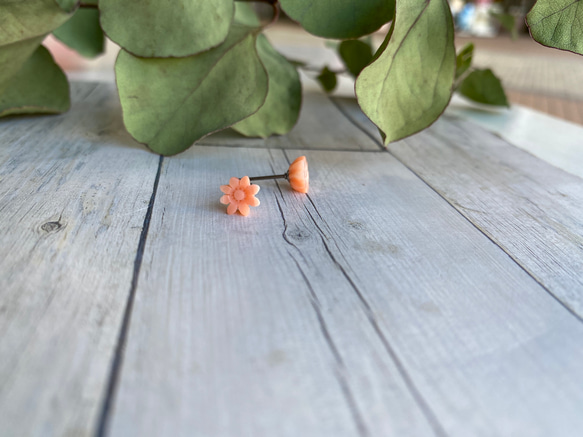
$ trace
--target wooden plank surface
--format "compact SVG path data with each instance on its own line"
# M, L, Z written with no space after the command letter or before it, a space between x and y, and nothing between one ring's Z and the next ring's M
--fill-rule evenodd
M494 110L477 107L455 95L445 114L467 120L499 135L511 144L529 152L547 162L572 174L583 178L583 128L576 124L547 115L519 105L514 105L509 109ZM375 128L367 121L361 120L367 131L374 132ZM525 104L534 105L534 99L530 104L527 100ZM583 111L579 116L583 121ZM577 105L572 109L577 110ZM361 111L354 111L355 114ZM358 117L363 117L359 113Z
M401 141L390 144L387 149L412 170L505 251L572 312L583 319L583 180L545 162L471 123L446 116L425 131ZM372 135L375 128L366 122L358 109L347 101L341 101L343 107L356 123ZM576 150L571 150L572 159L577 159Z
M182 155L164 160L119 380L109 424L110 435L307 436L516 436L576 436L582 428L583 378L583 325L518 265L420 179L387 153L307 151L312 176L310 196L294 193L284 184L263 183L259 195L262 205L247 218L226 215L217 188L231 176L279 171L301 152L277 151L196 146Z
M112 86L90 84L73 88L73 109L61 116L2 119L0 123L0 310L0 436L88 436L94 433L109 378L110 368L131 283L138 244L158 165L158 157L138 146L124 133Z
M303 97L302 110L297 124L290 133L284 136L273 136L266 139L256 138L246 138L232 130L222 131L200 141L197 145L210 145L233 146L285 149L342 150L379 151L378 145L362 132L352 127L338 108L322 92L306 92Z
M582 180L559 170L491 135L455 118L446 117L424 133L391 146L392 156L379 150L376 131L362 114L321 96L305 106L307 116L289 136L263 141L213 137L179 156L161 160L134 143L124 130L113 85L74 87L74 108L65 116L0 120L0 379L0 435L104 435L305 436L579 436L583 423L580 407L583 403L583 326L581 322ZM310 196L294 193L284 183L262 182L261 203L248 218L225 215L218 188L231 177L284 171L293 158L307 154L312 176ZM576 144L558 151L565 163L577 159Z

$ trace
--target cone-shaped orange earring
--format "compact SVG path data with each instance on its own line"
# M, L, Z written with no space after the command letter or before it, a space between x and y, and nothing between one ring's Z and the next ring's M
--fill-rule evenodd
M288 180L292 188L293 189L301 193L307 193L309 189L309 173L307 160L305 156L301 156L294 160L286 173L279 175L275 175L255 177L251 177L249 181L254 181L272 179L278 179L282 178Z

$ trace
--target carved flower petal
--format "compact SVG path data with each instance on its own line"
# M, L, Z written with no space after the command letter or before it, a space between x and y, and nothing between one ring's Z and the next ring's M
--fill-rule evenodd
M237 203L230 203L227 208L227 214L231 215L235 213L237 211L238 205Z
M245 189L245 193L248 195L256 195L260 190L260 186L255 184L253 184L251 185Z
M249 206L245 203L241 202L240 204L239 202L238 208L240 212L243 216L248 216L250 212L250 210Z
M253 196L248 196L245 200L247 204L251 206L256 207L260 205L260 200Z
M221 185L220 188L221 191L226 194L231 194L233 190L233 188L231 186L227 185Z
M220 202L225 205L230 203L230 197L228 195L224 195L220 198Z
M245 177L241 178L239 185L239 188L244 189L245 189L250 186L250 180L248 176L243 176Z
M303 193L307 193L309 189L309 174L307 160L305 156L300 156L290 165L289 170L289 174L288 178L293 190Z
M240 183L240 181L239 179L235 177L231 177L230 180L229 185L234 189L238 188Z

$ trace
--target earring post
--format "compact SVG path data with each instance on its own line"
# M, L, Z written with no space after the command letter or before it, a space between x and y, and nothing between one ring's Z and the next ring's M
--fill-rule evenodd
M251 177L249 178L251 182L252 181L268 180L273 179L288 179L288 174L289 172L284 173L286 174L274 175L265 176Z

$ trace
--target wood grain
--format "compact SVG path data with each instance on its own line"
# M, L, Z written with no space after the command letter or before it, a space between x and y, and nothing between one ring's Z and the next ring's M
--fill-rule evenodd
M246 218L226 215L217 187L232 175L277 171L302 152L196 147L184 154L165 160L138 286L110 428L110 435L299 436L515 436L575 436L583 424L578 406L583 402L583 375L583 325L491 241L415 175L387 153L305 151L311 166L311 191L308 197L293 192L285 185L263 184L259 194L262 204Z
M301 113L297 124L291 132L284 136L273 136L266 139L256 138L247 138L231 130L222 131L200 141L197 145L213 145L286 149L339 150L346 150L379 151L379 146L365 134L347 123L341 111L322 93L311 92L304 94Z
M94 431L109 377L109 371L132 278L136 253L158 163L158 158L133 142L123 130L118 105L114 105L114 86L92 84L73 87L73 107L69 113L59 116L3 119L0 123L0 316L0 436L90 436Z
M445 114L469 121L504 138L509 143L524 150L553 165L576 176L583 177L583 127L530 109L519 105L513 105L509 110L489 110L469 104L461 98L455 95ZM366 128L368 132L376 130L369 124ZM361 111L352 105L355 114ZM577 105L573 109L577 111Z
M495 242L538 281L556 298L579 318L583 317L583 180L546 163L473 124L454 117L445 116L428 129L404 140L390 144L388 150L417 174L485 234ZM362 116L354 106L345 105L348 114L364 129L372 133L373 128L362 120Z

